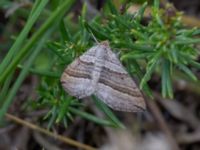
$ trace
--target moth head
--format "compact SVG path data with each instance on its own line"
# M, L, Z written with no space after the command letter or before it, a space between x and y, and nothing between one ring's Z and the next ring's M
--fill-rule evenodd
M100 44L104 46L109 47L109 41L107 40L100 43Z

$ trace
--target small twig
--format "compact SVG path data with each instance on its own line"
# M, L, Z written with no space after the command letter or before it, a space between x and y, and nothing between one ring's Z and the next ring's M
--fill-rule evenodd
M45 129L35 125L29 122L23 120L19 118L7 113L6 116L9 119L17 123L27 127L34 130L38 132L40 132L47 135L59 140L65 143L67 143L73 146L81 148L87 150L96 150L96 148L94 148L88 145L80 143L67 137L66 137L59 135L56 134L49 131Z
M177 143L174 141L176 141L173 136L170 130L167 125L167 124L162 115L156 103L155 104L155 100L149 99L151 100L146 100L146 102L150 110L155 118L155 119L159 126L162 131L164 132L168 139L171 144L171 145L173 148L173 150L180 150L180 148L179 148Z

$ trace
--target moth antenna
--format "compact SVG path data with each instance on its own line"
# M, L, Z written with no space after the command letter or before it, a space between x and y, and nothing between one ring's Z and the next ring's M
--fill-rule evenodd
M93 31L90 31L93 38L97 44L100 44L92 32Z
M121 52L119 50L116 54L117 57L119 58Z

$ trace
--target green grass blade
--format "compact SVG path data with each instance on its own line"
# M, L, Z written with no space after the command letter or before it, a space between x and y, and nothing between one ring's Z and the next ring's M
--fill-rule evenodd
M104 126L113 126L112 122L111 122L107 120L101 119L97 117L92 115L85 112L83 112L77 109L70 107L69 106L69 110L73 113L81 117L96 123Z
M193 73L187 66L180 64L178 65L181 70L186 73L186 76L187 74L189 78L190 77L193 81L197 81L197 78Z
M109 8L111 13L115 15L118 15L119 14L116 8L113 3L113 1L109 0L107 0L107 4Z
M158 52L148 63L145 75L144 76L141 81L140 85L140 89L142 89L147 82L148 81L150 80L152 74L155 70L156 67L159 62L159 57L160 59L161 52Z
M68 0L70 1L64 1L62 5L55 10L52 14L42 26L32 37L29 41L22 49L15 58L9 65L3 73L2 71L2 75L0 77L0 82L1 84L3 80L4 81L7 75L11 73L10 72L14 70L20 61L21 60L23 59L32 47L42 36L50 27L52 24L56 23L55 20L58 20L58 17L62 17L66 11L68 11L71 7L71 5L76 1L72 0Z
M200 63L195 61L192 61L190 62L192 66L197 67L195 68L200 69Z
M60 25L60 31L63 41L71 41L72 37L69 32L67 28L66 29L64 20L61 20Z
M173 43L181 45L184 44L184 45L187 44L193 44L200 43L200 39L199 38L195 39L190 38L186 39L179 39L175 40L175 42Z
M125 127L118 119L113 113L106 105L107 104L104 104L101 100L97 99L94 95L93 98L92 98L98 108L103 111L110 120L111 120L115 127L119 127L120 128L125 129Z
M10 74L8 78L6 80L1 90L0 97L0 107L1 107L3 103L8 92L8 90L10 86L12 80L13 74L14 73Z
M12 58L13 58L14 54L17 53L17 52L20 48L27 36L34 23L35 23L40 14L48 2L48 0L43 0L40 4L39 6L38 2L37 0L35 4L32 8L36 11L34 12L32 12L31 15L28 20L22 31L19 35L18 37L10 49L6 56L3 60L0 66L0 73L2 73L10 63ZM37 5L38 6L37 9L35 8L36 6L34 6Z
M170 67L170 62L167 60L163 60L162 69L162 96L164 97L168 97L173 98L172 86L171 82Z
M140 67L140 65L136 62L138 61L133 60L130 62L127 61L126 64L130 64L132 65L127 65L130 69L128 70L135 70L135 72L131 73L133 76L137 76L137 78L141 81L143 76L143 72ZM153 98L153 95L151 90L147 83L145 85L144 83L143 90L144 92L148 97Z
M33 6L32 7L29 18L28 18L29 20L31 16L32 17L35 11L36 12L37 12L37 8L38 8L42 1L40 0L36 0Z
M52 72L47 70L38 70L33 68L29 68L28 70L29 72L37 75L49 77L56 78L60 78L60 74L56 72ZM23 69L24 69L24 66L20 65L18 65L18 68Z
M88 32L93 33L95 36L96 37L99 39L106 40L104 39L109 39L109 36L104 33L103 32L98 30L91 25L89 24L88 24L85 20L84 25Z
M48 34L47 33L45 37L43 37L43 38L38 45L36 49L35 48L33 52L30 56L30 57L27 62L24 68L21 72L19 76L11 89L1 109L0 110L0 122L3 118L3 117L7 111L13 100L18 90L26 76L28 72L28 70L31 66L36 57L42 49L42 47Z

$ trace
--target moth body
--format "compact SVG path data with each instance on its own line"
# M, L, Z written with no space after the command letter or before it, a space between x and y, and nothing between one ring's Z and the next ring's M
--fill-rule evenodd
M116 110L132 112L144 110L146 106L142 95L135 83L124 68L121 63L118 59L116 55L112 51L109 46L108 42L103 42L91 48L78 58L69 65L65 70L61 77L61 81L62 85L67 92L71 95L76 97L80 99L89 96L93 94L96 96L110 107Z

